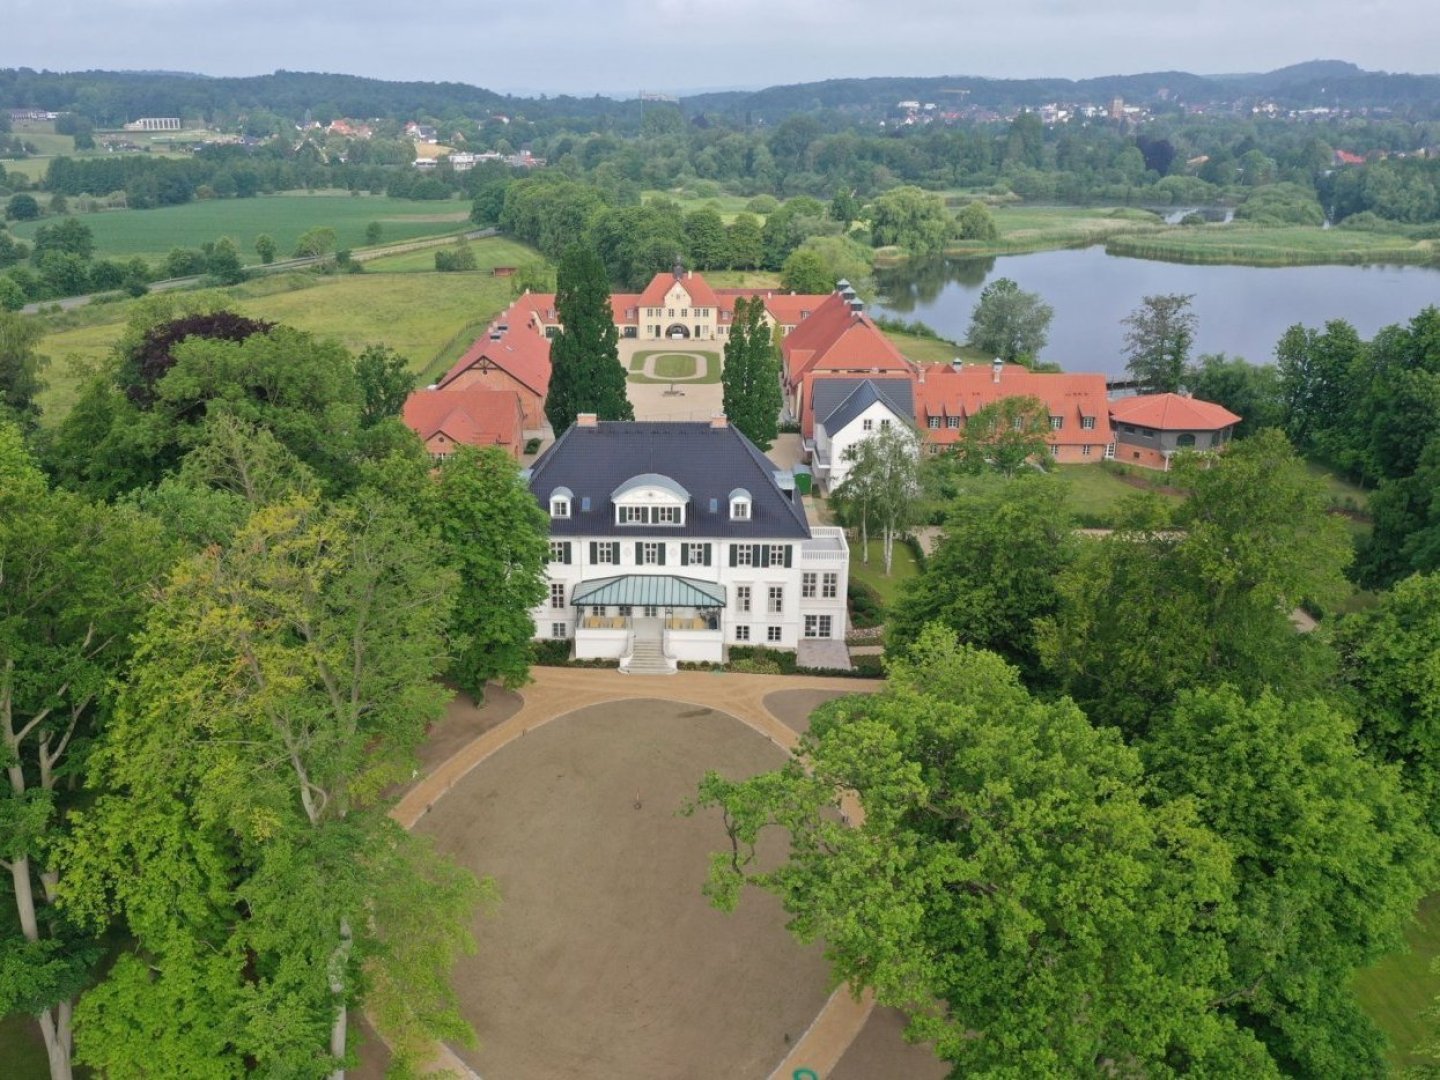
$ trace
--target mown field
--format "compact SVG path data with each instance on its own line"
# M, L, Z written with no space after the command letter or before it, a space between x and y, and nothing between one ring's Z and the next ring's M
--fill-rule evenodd
M962 345L943 339L916 335L885 329L884 334L906 358L921 363L950 363L956 356L968 362L989 362L990 357L982 351L968 345Z
M245 199L215 199L147 210L117 210L79 216L94 233L97 256L163 258L173 247L194 248L225 235L234 240L247 264L259 263L253 241L264 232L275 238L281 257L291 254L301 234L312 227L328 226L336 230L339 248L355 248L364 245L366 228L372 221L380 223L382 243L455 232L466 227L469 205L463 202L401 200L383 196L327 194L283 194ZM44 220L17 224L13 230L17 237L29 239Z
M498 266L519 266L529 263L543 262L544 258L535 250L523 244L501 237L492 237L469 242L476 259L478 271L488 273ZM435 252L443 248L431 248L365 260L366 272L405 273L434 272Z
M220 291L233 309L250 316L288 324L323 337L335 338L354 352L371 344L384 344L405 355L420 379L432 379L444 371L512 298L509 281L478 273L322 275L303 273L287 274ZM95 361L107 355L118 338L133 307L133 301L79 309L51 320L60 323L40 341L39 351L52 361L44 376L49 385L41 397L45 423L54 423L72 406L79 383L67 360Z
M1440 1034L1440 1026L1434 1018L1425 1015L1440 1000L1440 975L1432 967L1440 956L1440 894L1422 901L1416 922L1405 933L1409 951L1392 955L1357 975L1353 985L1361 1004L1391 1040L1390 1061L1397 1069L1432 1063L1435 1059L1416 1053L1420 1046Z

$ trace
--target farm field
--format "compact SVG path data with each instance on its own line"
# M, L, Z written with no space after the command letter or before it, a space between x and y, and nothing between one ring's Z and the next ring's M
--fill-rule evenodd
M518 242L501 237L490 237L468 242L477 260L477 270L488 273L498 266L520 266L528 263L545 262L544 257L532 248ZM368 259L365 264L367 272L401 273L434 272L434 253L443 248L431 248Z
M222 291L233 309L247 315L291 325L319 336L336 338L354 352L372 343L390 346L408 358L412 368L421 378L430 378L467 347L489 320L510 301L509 281L482 274L367 274L326 277L299 273L264 280ZM128 302L89 309L80 324L45 335L38 350L52 361L44 376L50 385L40 398L46 423L55 423L73 404L78 381L68 369L67 358L73 356L92 362L105 356L118 338L134 305Z
M363 247L368 223L380 222L383 243L460 231L468 222L468 205L460 202L403 200L380 196L356 196L333 194L285 194L244 199L215 199L147 210L119 210L79 216L94 232L97 257L143 257L160 259L174 247L197 248L203 243L227 235L235 241L246 264L259 263L253 240L263 232L275 238L281 258L290 255L302 233L316 225L335 228L340 249ZM15 225L15 236L28 240L47 219Z

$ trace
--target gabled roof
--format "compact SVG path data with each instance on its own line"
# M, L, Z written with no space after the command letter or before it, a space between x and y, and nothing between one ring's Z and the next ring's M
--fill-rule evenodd
M521 413L518 395L512 391L467 388L456 390L418 390L408 397L402 409L402 421L426 442L440 432L457 444L481 447L493 445L512 446L521 438Z
M1103 374L1033 372L1021 365L1007 364L1000 368L998 382L993 365L976 364L960 366L938 364L925 366L917 390L917 423L927 429L930 418L943 418L939 427L925 432L931 441L945 444L958 440L960 431L944 421L950 417L969 418L981 409L1007 397L1034 397L1043 402L1052 417L1061 417L1062 428L1046 433L1050 444L1075 445L1108 443L1112 439L1106 378ZM1086 418L1094 419L1093 428L1082 428L1081 421Z
M912 383L907 379L815 379L812 389L815 422L823 425L831 436L847 426L872 405L880 403L905 422L914 422Z
M714 290L702 276L691 271L678 278L674 272L657 273L637 298L637 305L641 307L661 307L666 305L666 296L674 285L679 284L690 297L691 306L708 307L720 307L720 302Z
M528 486L543 505L552 489L561 483L574 491L577 500L568 519L552 519L549 529L554 536L652 537L657 533L683 538L802 539L810 535L802 504L787 497L775 480L775 466L733 425L714 426L709 422L639 422L601 421L592 426L573 424L533 465ZM690 494L684 526L617 526L611 495L633 477L645 473L660 473ZM751 514L747 520L732 521L729 516L729 493L742 486L752 494Z
M840 294L831 294L787 336L782 346L787 379L793 387L811 370L864 369L897 370L911 371L913 367L864 313L853 310Z
M1111 402L1109 410L1112 421L1167 431L1214 431L1239 423L1242 418L1220 405L1172 393L1166 393L1118 399Z
M460 375L487 360L542 398L547 394L551 371L549 340L530 321L529 315L537 309L538 297L528 294L496 318L483 336L476 341L437 384L437 389L445 389ZM492 339L491 334L499 332L499 340ZM503 325L508 328L502 332L497 329Z

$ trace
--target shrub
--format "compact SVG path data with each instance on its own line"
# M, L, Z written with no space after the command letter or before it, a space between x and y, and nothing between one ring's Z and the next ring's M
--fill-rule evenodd
M857 628L867 628L881 625L884 621L885 611L883 600L876 589L852 578L848 583L847 594L852 624Z
M526 441L524 449L524 454L534 454L538 452L542 443L542 439L538 437L532 437Z
M532 641L532 662L539 666L567 666L571 661L571 645L570 640L546 639Z

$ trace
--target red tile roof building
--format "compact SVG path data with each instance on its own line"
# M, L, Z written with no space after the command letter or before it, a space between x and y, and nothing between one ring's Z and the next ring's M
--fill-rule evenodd
M424 389L412 393L406 401L402 413L403 422L418 434L433 458L442 460L452 454L457 446L499 447L518 460L522 453L524 437L521 401L514 391L467 388L463 389Z
M1006 397L1034 397L1047 406L1051 428L1046 437L1052 459L1062 463L1091 463L1112 456L1114 438L1110 422L1106 380L1104 374L1033 372L1020 365L932 365L923 365L916 387L916 422L930 446L941 449L958 441L968 419L981 409Z
M481 389L511 392L520 398L524 429L537 430L545 425L544 405L551 373L549 341L544 330L543 314L547 304L553 309L553 298L527 293L499 315L486 331L435 386L439 390Z
M1173 393L1165 393L1118 399L1110 403L1110 419L1116 433L1118 459L1126 463L1167 470L1172 456L1178 450L1220 450L1233 438L1234 427L1243 419L1220 405Z

